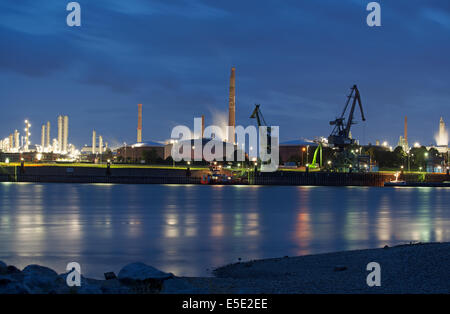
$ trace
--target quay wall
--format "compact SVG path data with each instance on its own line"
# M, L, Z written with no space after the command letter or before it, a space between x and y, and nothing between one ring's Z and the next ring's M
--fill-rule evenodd
M111 168L109 172L107 168L91 167L45 166L27 166L23 169L19 166L2 166L0 170L0 182L43 182L74 183L113 183L136 184L200 184L201 175L208 174L208 170L191 170L189 177L185 169L131 167L121 168ZM271 173L254 173L240 184L269 185L301 185L334 186L383 186L385 182L394 181L394 175L386 173L351 173L317 172L278 171ZM404 174L398 179L410 182L417 182L421 180L425 182L437 182L450 181L449 177L445 174Z

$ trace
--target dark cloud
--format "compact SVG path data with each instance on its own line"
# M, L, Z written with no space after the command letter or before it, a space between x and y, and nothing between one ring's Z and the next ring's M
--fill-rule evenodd
M0 53L0 77L4 82L12 72L38 80L47 108L48 115L55 115L51 107L60 109L62 96L57 94L57 90L75 90L64 104L73 111L73 119L84 121L72 134L86 134L85 124L98 123L111 136L129 141L135 136L135 103L145 103L147 124L143 134L153 139L164 139L170 135L169 125L176 123L192 123L192 117L210 113L210 107L226 111L228 78L230 66L237 66L237 81L238 121L243 124L252 123L248 117L254 103L261 103L267 120L280 127L284 139L325 135L330 132L328 123L341 109L350 86L356 82L360 87L368 119L365 132L367 140L386 138L393 142L400 135L403 115L410 115L410 126L420 126L410 132L421 142L431 141L437 119L446 112L450 95L450 83L448 79L450 44L448 40L450 8L448 0L408 1L408 6L399 1L382 1L382 28L376 29L365 26L367 0L337 1L328 0L314 1L235 1L185 0L79 1L82 7L82 28L70 28L65 25L65 6L58 0L45 1L3 1L0 5L0 37L3 44ZM14 96L11 92L3 98L12 102ZM124 125L119 134L115 125Z

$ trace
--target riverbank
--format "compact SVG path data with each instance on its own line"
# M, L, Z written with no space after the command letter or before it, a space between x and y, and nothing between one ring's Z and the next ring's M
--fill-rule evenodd
M209 169L194 167L189 169L181 167L125 165L113 165L109 168L105 165L76 164L72 165L63 164L59 165L37 164L27 164L23 167L16 165L0 165L0 182L30 182L53 183L103 183L126 184L201 184L201 178L210 173ZM246 173L235 171L238 176L233 184L270 185L325 186L376 186L381 187L395 179L394 173L378 172L362 172L344 173L320 171L308 172L278 170L280 171L266 173L260 172L255 172ZM442 186L444 181L449 181L450 177L446 174L428 173L419 174L415 173L406 173L401 176L402 180L412 184L419 183L434 186ZM232 175L228 170L227 175Z
M49 268L33 265L25 267L22 271L0 262L0 293L64 293L110 294L123 293L163 293L190 294L203 293L208 294L219 293L240 294L244 293L255 294L339 293L450 293L450 243L436 243L422 244L418 243L377 249L350 251L305 256L277 258L236 263L221 267L214 270L215 277L179 277L140 263L126 265L117 275L110 273L105 275L109 280L96 280L82 277L81 287L67 287L66 282L67 273L59 275ZM365 269L369 262L377 262L381 267L381 287L369 287L366 282L366 277L370 272Z

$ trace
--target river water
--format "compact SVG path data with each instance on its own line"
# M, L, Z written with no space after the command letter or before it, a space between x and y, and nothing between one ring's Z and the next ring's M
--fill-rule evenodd
M450 241L450 188L314 187L274 186L131 185L97 184L56 184L0 183L0 260L21 267L31 264L42 264L63 273L68 262L80 262L83 275L100 278L108 271L118 272L127 263L141 261L165 271L187 276L209 275L214 267L241 260L289 256L346 250L373 248L416 241Z

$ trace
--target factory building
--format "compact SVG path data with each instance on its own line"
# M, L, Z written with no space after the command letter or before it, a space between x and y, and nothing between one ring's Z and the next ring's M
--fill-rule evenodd
M145 142L138 143L131 145L125 145L117 149L117 160L120 162L126 162L141 163L145 162L146 156L151 156L156 162L156 159L163 160L167 159L171 154L167 155L167 153L164 144L156 142L149 141Z
M206 144L213 145L216 147L223 144L222 149L223 154L220 159L226 162L226 155L227 151L233 151L234 156L234 160L237 160L238 153L241 153L236 149L236 145L225 141L216 140L208 138L202 138L201 141L201 147L199 147L200 139L193 139L185 141L180 142L179 144L191 148L191 160L194 161L195 153L199 154L203 154L204 149ZM165 145L165 159L172 155L172 149L175 140L168 140ZM212 149L211 153L215 154L215 149ZM249 157L244 153L247 159Z
M279 160L280 164L283 164L291 162L298 162L304 165L310 161L311 161L314 151L318 145L318 143L299 140L287 141L289 142L280 143L279 148Z

